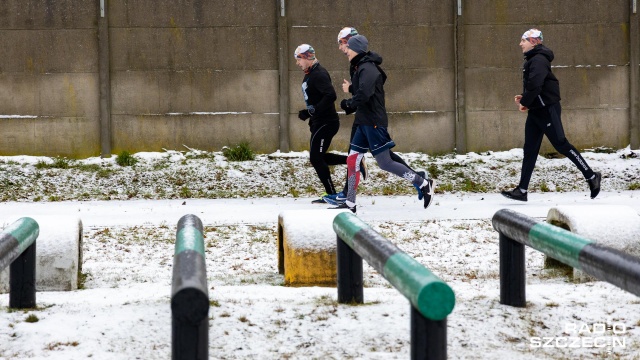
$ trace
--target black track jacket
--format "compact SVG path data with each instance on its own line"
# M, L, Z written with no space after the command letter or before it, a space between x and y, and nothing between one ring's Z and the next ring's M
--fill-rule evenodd
M525 53L525 61L523 65L523 90L522 97L520 104L530 109L541 108L556 103L560 101L560 96L559 83L557 79L551 71L551 62L554 58L553 52L543 45L537 45L532 49Z
M363 125L370 125L384 127L388 127L388 121L385 104L385 95L383 86L387 79L387 75L379 66L382 62L382 57L374 52L366 52L368 53L358 55L351 60L351 82L350 91L353 95L352 98L347 100L347 106L356 110L354 124Z
M302 85L303 95L308 108L313 105L314 110L309 121L309 126L312 127L319 124L340 120L336 111L334 103L337 98L335 90L332 84L330 76L326 69L317 62L309 68L309 72L305 74Z

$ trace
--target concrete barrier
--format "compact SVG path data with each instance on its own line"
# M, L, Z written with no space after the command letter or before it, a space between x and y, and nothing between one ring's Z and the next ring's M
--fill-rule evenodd
M336 247L335 236L332 229L333 219L344 210L320 209L315 210L284 211L279 214L278 221L278 265L279 273L284 274L285 284L293 286L336 286Z
M39 225L38 250L36 254L36 272L35 285L37 291L69 291L78 289L78 281L82 268L82 222L80 218L71 216L38 216L33 218ZM7 269L0 273L0 293L9 293L9 274Z
M633 256L640 258L640 217L634 209L628 206L614 205L602 205L597 207L571 206L559 206L550 209L547 216L547 223L552 224L589 239L598 244L612 248ZM570 267L557 261L545 254L545 268L564 268L569 271L573 271L573 282L584 282L598 280L586 274L578 268L568 269Z

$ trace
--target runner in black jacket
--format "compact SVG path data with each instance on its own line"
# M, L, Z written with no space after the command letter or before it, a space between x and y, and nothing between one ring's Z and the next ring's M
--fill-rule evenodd
M329 169L329 165L345 165L347 156L327 152L333 138L339 129L339 118L334 103L337 97L329 74L316 59L313 47L307 44L301 44L295 51L294 56L297 64L305 73L302 85L302 91L306 105L305 109L299 111L298 118L303 121L309 119L309 125L311 133L310 144L310 161L325 189L323 196L330 195L335 196L336 192ZM322 198L311 201L315 203L326 203Z
M343 92L350 92L354 95L349 99L342 100L341 107L348 114L356 112L354 123L358 126L351 142L347 163L348 181L349 185L346 201L335 209L349 209L356 213L356 196L359 179L359 168L361 160L365 153L370 151L381 169L390 172L411 182L414 186L418 186L424 197L424 208L428 207L432 202L434 191L434 180L424 178L417 174L409 168L391 159L389 150L395 145L387 130L388 122L386 111L384 86L387 76L380 66L382 59L378 54L367 51L368 41L363 35L355 35L348 40L348 47L347 54L355 70L351 78L351 84L345 80L343 87Z
M514 99L521 112L528 112L525 127L525 138L523 163L519 185L513 190L500 192L504 196L514 200L527 201L527 191L537 158L544 134L557 151L571 160L582 173L589 186L591 199L595 198L600 190L601 173L592 170L576 148L566 139L561 121L561 112L559 82L552 72L550 63L554 58L553 52L542 44L542 33L537 29L529 29L521 38L520 45L525 57L523 68L523 91L522 95L516 95Z
M339 50L347 56L348 44L348 40L352 37L359 34L356 28L350 27L344 27L339 33L337 38ZM343 191L335 195L329 195L324 197L325 201L334 205L339 205L346 201L346 195L348 191L348 175L345 182ZM391 150L389 150L390 157L394 161L400 163L415 172L422 177L425 178L425 171L416 171L412 168L398 155ZM366 169L365 158L363 157L359 166L363 179L366 180L367 174ZM352 126L349 140L352 140L358 125L354 122ZM356 69L355 65L350 64L350 78L354 75ZM419 200L423 200L422 193L419 187L414 186L418 193Z

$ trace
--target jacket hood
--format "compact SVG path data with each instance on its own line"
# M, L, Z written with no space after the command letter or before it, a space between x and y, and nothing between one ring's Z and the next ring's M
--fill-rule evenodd
M524 54L527 60L538 54L540 54L546 57L550 63L554 60L554 55L553 51L543 45L537 45L532 49Z
M368 62L372 62L377 65L381 65L383 60L383 58L378 54L374 52L371 51L366 53L360 61L360 63Z
M351 64L351 72L355 71L356 68L363 64L368 62L373 63L380 72L382 76L383 80L383 84L386 82L387 76L383 69L380 66L383 60L381 56L375 52L369 51L369 52L360 54L352 59Z

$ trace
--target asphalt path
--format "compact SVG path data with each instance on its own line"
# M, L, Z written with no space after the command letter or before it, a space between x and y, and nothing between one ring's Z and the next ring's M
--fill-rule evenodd
M271 223L277 222L278 216L282 211L289 211L319 209L328 209L329 205L311 204L311 198L258 198L254 199L195 199L161 200L97 201L33 202L0 202L0 222L7 224L20 217L27 216L36 218L42 216L76 216L80 218L84 226L175 225L184 214L194 214L201 218L205 225L244 223L250 224ZM536 218L546 218L549 209L561 205L574 205L592 208L597 212L600 205L627 205L640 214L640 191L622 191L618 192L603 192L595 199L590 199L586 192L560 193L529 193L529 202L520 202L507 199L498 194L437 194L431 207L425 210L416 196L358 196L358 216L365 221L413 221L459 219L490 219L497 210L508 208Z

